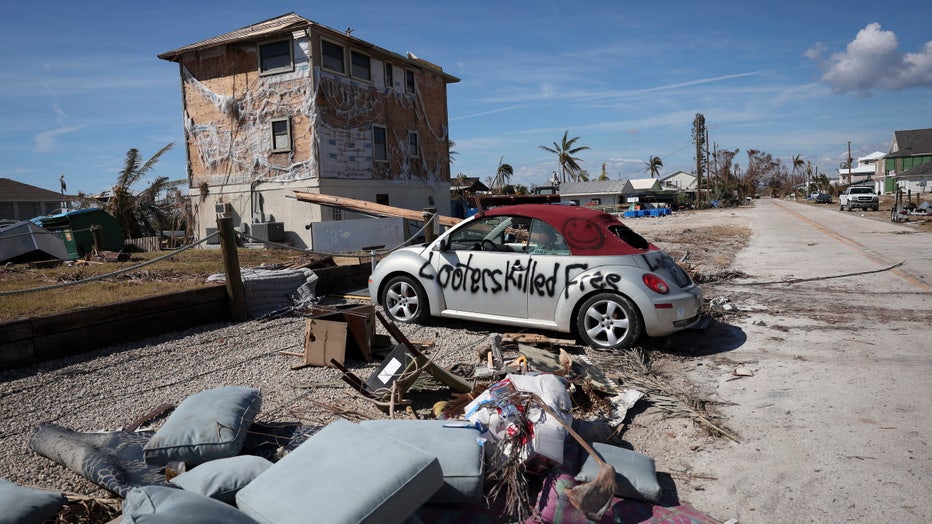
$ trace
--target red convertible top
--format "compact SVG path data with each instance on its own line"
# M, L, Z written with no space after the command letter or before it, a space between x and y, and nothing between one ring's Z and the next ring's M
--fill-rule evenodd
M617 217L602 211L574 206L549 204L521 204L494 208L480 212L479 216L516 215L542 220L554 227L562 234L573 256L625 255L638 254L659 249L622 223Z

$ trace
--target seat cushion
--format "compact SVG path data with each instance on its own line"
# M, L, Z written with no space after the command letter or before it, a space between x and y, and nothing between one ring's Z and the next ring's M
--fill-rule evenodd
M271 524L307 523L312 515L314 522L380 523L402 522L410 516L443 486L443 476L438 459L433 455L393 438L341 419L329 424L269 468L236 495L236 502L239 509L261 523Z
M388 435L437 457L444 477L444 485L428 502L436 504L458 504L479 502L483 494L484 472L483 445L477 440L480 432L477 428L464 422L440 420L406 420L382 419L363 421L359 425L384 435Z
M602 457L605 462L613 466L615 470L616 489L615 494L623 498L641 500L655 503L661 499L662 490L656 475L654 458L634 451L604 443L592 443L593 447ZM599 466L591 455L588 455L580 471L574 479L579 482L589 482L595 479L599 472Z
M19 485L0 478L0 524L40 524L56 516L68 500L61 492L53 492Z
M162 486L146 486L130 489L123 503L122 524L200 524L208 522L222 522L226 524L255 524L255 521L234 507L204 495L175 488Z
M144 448L145 463L152 465L164 465L171 461L180 461L190 465L196 465L212 460L235 456L241 451L248 430L261 406L261 396L259 390L245 387L220 387L192 395L182 401Z
M272 465L270 461L262 457L250 455L239 456L213 460L202 464L171 479L170 483L183 489L204 495L234 505L236 493Z

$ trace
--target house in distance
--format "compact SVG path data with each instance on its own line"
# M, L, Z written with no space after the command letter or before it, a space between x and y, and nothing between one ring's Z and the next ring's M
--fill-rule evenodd
M201 239L215 227L218 211L232 215L234 226L261 240L286 241L298 247L312 248L311 223L352 218L349 211L294 200L295 191L350 198L415 210L433 207L441 214L448 214L450 181L447 84L460 81L440 67L410 54L398 54L291 13L157 55L162 59L178 63L182 87L183 114L190 193L196 230Z

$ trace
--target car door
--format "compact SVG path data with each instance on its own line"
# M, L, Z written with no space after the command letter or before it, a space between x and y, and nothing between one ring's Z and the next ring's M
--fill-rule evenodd
M446 248L430 260L437 274L437 280L443 291L446 313L480 319L485 315L524 318L527 312L526 283L529 256L524 250L519 238L522 234L526 237L528 219L521 217L496 216L480 218L452 233Z
M553 226L541 220L535 219L531 223L528 244L526 250L530 255L528 266L527 286L528 318L536 319L545 322L554 322L555 309L559 296L565 290L565 267L571 263L570 250L563 237Z

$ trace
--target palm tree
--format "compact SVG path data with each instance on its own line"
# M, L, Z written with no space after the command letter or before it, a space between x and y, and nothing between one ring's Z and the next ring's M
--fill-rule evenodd
M575 142L581 137L568 138L568 129L564 134L561 144L553 143L553 148L546 146L538 146L539 148L557 155L561 170L561 181L566 183L568 175L571 181L577 181L582 170L579 164L582 160L574 156L579 152L590 149L588 146L584 146L574 147Z
M496 173L496 175L491 184L493 190L497 190L498 194L502 192L505 186L509 185L510 180L514 173L513 167L509 164L503 162L503 157L501 157L499 163Z
M166 177L158 177L149 187L137 194L133 193L132 186L141 180L154 166L162 155L175 144L169 143L143 163L137 148L132 148L127 152L123 170L119 173L116 185L112 189L112 196L103 208L117 219L122 229L124 238L136 238L153 234L160 219L165 216L159 207L158 197L162 192L176 187L185 181L171 181Z
M450 164L454 164L455 162L454 156L459 154L457 151L453 150L453 146L454 148L456 143L448 138L447 141L448 151L448 155Z
M662 159L657 156L651 156L647 162L645 162L646 166L647 166L644 171L650 173L651 178L655 178L659 177L660 172L663 165Z
M807 164L801 157L802 156L797 154L793 157L792 162L792 172L794 176L794 183L798 182L796 179L799 171Z
M599 178L598 176L598 181L605 181L609 180L609 178L606 167L606 163L603 162L601 172Z

